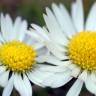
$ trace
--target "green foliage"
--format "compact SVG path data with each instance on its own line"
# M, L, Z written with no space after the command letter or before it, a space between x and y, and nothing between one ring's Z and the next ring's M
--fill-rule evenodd
M29 21L29 23L33 22L37 24L42 25L44 24L42 12L42 9L38 3L31 3L29 4L25 4L23 5L19 8L18 13L19 15L24 17L25 18Z

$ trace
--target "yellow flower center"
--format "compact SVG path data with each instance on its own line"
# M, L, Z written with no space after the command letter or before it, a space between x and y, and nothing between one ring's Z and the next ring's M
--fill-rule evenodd
M73 64L75 64L79 66L80 67L82 68L80 69L91 71L96 71L96 32L82 32L78 33L74 36L73 37L70 41L68 45L68 52L70 60L72 60Z
M28 71L32 71L30 70L34 67L33 66L36 62L36 52L33 47L27 45L21 42L17 41L12 41L7 43L6 43L0 46L0 60L4 66L6 66L8 70L15 72L20 72L20 73Z

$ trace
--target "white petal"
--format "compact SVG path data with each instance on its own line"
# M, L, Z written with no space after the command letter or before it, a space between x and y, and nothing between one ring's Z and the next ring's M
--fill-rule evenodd
M74 64L73 65L71 61L69 61L70 63L69 62L68 67L70 70L73 70L78 67Z
M45 26L41 27L37 25L33 24L30 25L34 26L34 25L38 27L36 28L37 27L32 27L35 29L30 28L30 31L26 33L28 34L34 39L36 39L40 44L40 42L43 43L47 41L48 40L49 41L50 40L49 37L49 33L46 27Z
M88 31L96 31L96 23L95 25L96 17L96 11L95 13L96 9L96 3L94 3L94 5L92 7L88 16L88 18L86 22L86 27L84 28Z
M28 80L26 76L25 78L25 75L23 80L22 77L20 75L16 74L15 74L14 78L15 76L14 81L14 86L18 92L19 92L21 96L32 96L31 87L29 80Z
M49 51L47 49L45 53L43 50L40 50L38 53L38 57L36 59L37 62L40 63L46 62L46 60L49 56Z
M37 35L35 30L31 28L28 32L27 30L27 33L25 34L27 34L33 38L38 40L38 35Z
M0 74L1 74L6 71L6 68L4 66L0 66Z
M79 75L80 71L80 68L79 67L75 67L72 71L71 76L75 77L75 78Z
M46 62L49 63L56 65L63 65L64 63L54 56L53 55L49 55L48 57L47 55Z
M27 43L27 44L32 46L34 44L40 42L41 37L40 39L39 37L41 36L37 36L39 35L35 33L37 32L35 31L32 29L28 31L27 30L26 35L23 41Z
M46 26L43 26L43 29L46 34L49 35L49 32Z
M6 71L0 75L0 86L5 87L8 82L9 75L9 71Z
M64 53L64 51L63 53L61 49L60 51L60 46L52 42L50 43L51 42L47 42L46 45L49 50L50 51L58 58L61 60L68 59L68 58Z
M28 79L28 78L25 74L24 76L24 80L23 78L24 82L24 83L26 87L26 89L27 89L29 90L25 90L28 91L28 96L32 96L32 87L29 80Z
M78 79L77 79L75 83L73 85L69 90L69 91L66 96L79 96L79 94L83 85L83 81L82 81Z
M20 28L20 29L17 35L18 35L18 40L22 41L24 38L26 31L27 33L27 28L28 26L27 21L23 20L25 21L22 21Z
M42 84L46 86L49 86L53 88L61 87L62 86L69 82L69 81L72 79L71 74L70 72L72 72L67 70L66 72L61 72L63 73L59 72L57 74L57 72L52 74L52 75L47 78L44 80L43 80Z
M44 47L44 45L40 43L35 43L31 45L34 46L35 49L38 50Z
M45 37L42 38L42 35L38 34L38 30L36 29L37 30L32 29L31 28L29 32L28 30L26 34L28 34L29 35L31 39L35 39L37 41L41 43L45 43L43 42L47 40L43 38ZM44 33L43 31L42 34Z
M13 38L14 39L16 40L19 34L22 22L20 17L17 17L14 23L13 30L13 35L14 33Z
M77 30L77 32L83 31L84 29L84 16L83 7L82 0L76 0L76 2L72 4L72 18L74 23Z
M12 40L13 36L13 31L12 33L13 27L13 23L11 18L8 14L4 17L2 13L1 15L1 31L4 38L4 39L8 41L8 40Z
M8 14L4 17L2 13L1 15L1 31L5 40L8 41L12 40L17 39L21 41L22 41L22 40L24 37L25 33L27 29L27 22L26 21L22 21L21 23L21 18L20 17L16 18L14 25L13 26L13 22L11 18Z
M5 22L6 24L4 16L2 13L0 19L1 19L0 22L1 28L1 32L4 34L4 32L6 32ZM7 33L7 35L8 35L8 34ZM4 36L5 36L6 35L4 35Z
M13 86L14 82L13 84L14 80L14 75L12 75L8 82L7 86L5 87L3 92L2 96L10 96L13 89Z
M68 12L67 11L67 10L61 3L59 7L54 4L53 3L52 8L53 9L55 16L56 14L56 17L58 21L61 26L62 29L65 34L67 34L67 36L72 37L70 36L74 35L75 31L75 29L72 22L71 18Z
M30 80L34 83L40 86L44 87L46 87L42 84L43 80L47 80L45 79L50 76L52 73L53 72L49 72L38 70L38 68L37 68L35 69L34 69L31 73L27 74Z
M52 47L52 44L55 48L56 49L59 51L64 52L68 51L64 48L64 46L58 44L52 41L44 43L47 45L50 44Z
M44 15L44 19L47 26L49 30L49 33L51 34L49 34L52 39L59 44L65 45L67 40L66 37L65 35L64 37L64 34L59 25L54 15L49 8L46 8L47 17L46 15ZM59 34L58 35L58 33L59 33Z
M91 80L94 82L96 82L96 73L94 72L92 72L90 76ZM88 73L88 75L89 75L89 74Z
M55 66L43 64L38 64L38 66L37 70L41 71L42 72L54 72L52 73L59 72L64 72L68 70L68 68L63 65L59 66Z
M33 28L37 31L37 33L41 36L46 40L49 40L49 38L45 32L44 32L43 28L42 28L39 26L35 24L31 24Z
M4 43L5 42L3 37L1 33L0 34L0 46L2 41Z
M92 74L89 76L88 77L85 83L86 87L88 90L89 91L94 94L96 95L96 77L94 73L94 75Z
M78 78L86 82L86 81L88 74L86 70L84 70L80 75Z

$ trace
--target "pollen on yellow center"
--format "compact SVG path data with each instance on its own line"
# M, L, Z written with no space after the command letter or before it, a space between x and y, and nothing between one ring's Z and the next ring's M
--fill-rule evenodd
M96 32L79 32L81 33L77 33L74 37L73 35L72 39L70 39L70 41L68 45L68 52L70 60L74 63L72 64L75 64L80 67L82 68L80 69L91 71L96 71Z
M4 66L6 66L8 70L16 72L22 72L20 73L24 72L29 71L33 68L33 66L36 62L36 52L33 47L25 44L25 43L17 41L13 41L6 43L0 46L0 60Z

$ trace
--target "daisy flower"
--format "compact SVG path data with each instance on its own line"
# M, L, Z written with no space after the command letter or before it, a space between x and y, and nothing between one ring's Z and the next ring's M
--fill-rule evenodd
M52 73L47 71L52 69L51 68L48 64L44 63L46 62L50 63L54 65L55 65L54 61L53 63L50 61L54 60L57 61L55 58L50 55L48 49L43 46L45 45L38 40L42 41L42 38L39 38L40 36L36 35L34 30L32 30L32 34L31 35L32 39L31 40L30 35L25 34L28 32L27 27L27 23L25 20L21 20L20 16L19 18L18 16L14 22L13 22L11 18L8 14L4 16L5 15L1 14L0 23L1 27L0 38L0 84L3 88L4 86L4 92L3 90L2 96L10 96L13 89L14 88L18 91L21 96L32 96L32 87L30 81L38 85L45 87L43 84L43 79L45 82L46 78L50 77ZM59 64L59 61L58 62Z
M85 84L86 88L91 92L96 95L96 22L95 24L96 18L96 11L95 13L96 7L96 3L94 3L89 13L85 23L84 22L84 16L82 0L76 0L76 1L72 3L71 14L72 15L70 15L65 7L61 4L58 6L55 4L52 5L52 11L48 8L46 8L46 16L44 13L44 19L46 23L47 27L48 28L40 28L40 27L33 24L32 23L32 27L36 30L38 34L41 34L44 39L44 43L54 56L63 62L63 64L60 64L59 62L58 70L55 75L54 75L50 78L48 78L45 84L49 84L52 87L59 87L65 84L71 80L73 78L77 78L76 82L73 85L70 89L66 96L78 96L81 90L83 85ZM49 38L50 38L49 42L45 36L45 35ZM51 81L51 83L49 82L47 81Z

